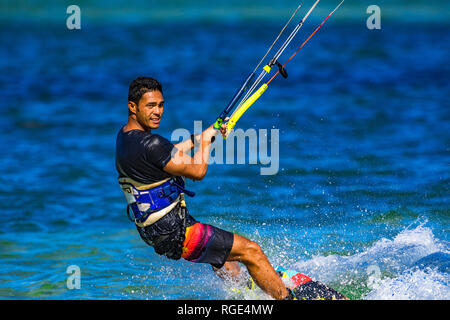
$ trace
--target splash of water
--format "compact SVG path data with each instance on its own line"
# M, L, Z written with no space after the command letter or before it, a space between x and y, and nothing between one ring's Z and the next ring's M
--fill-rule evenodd
M427 221L411 225L391 239L382 238L363 251L350 256L331 255L325 256L319 255L307 260L297 261L292 268L328 285L353 299L385 300L392 299L412 300L416 299L429 300L435 300L450 299L450 259L449 244L445 241L437 239L430 228L425 226ZM243 287L236 290L230 286L226 290L230 293L228 298L235 299L270 299L260 290L247 290Z
M450 259L448 243L435 238L431 229L425 226L426 220L415 227L408 227L392 239L381 239L362 252L348 256L331 255L327 256L316 256L309 260L299 261L293 266L295 270L300 270L318 280L333 286L354 298L361 299L441 299L450 297L450 274L436 264L433 268L419 266L416 262L439 252L441 257L440 265L449 263Z

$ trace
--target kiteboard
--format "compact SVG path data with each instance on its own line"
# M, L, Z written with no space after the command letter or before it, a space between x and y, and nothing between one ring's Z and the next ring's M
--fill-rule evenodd
M297 300L338 300L347 299L344 295L320 282L314 280L308 276L294 270L284 268L279 266L275 268L275 269L279 275L288 288L292 291L294 295Z
M287 288L291 290L294 295L296 300L340 300L347 299L344 295L320 282L314 280L310 277L294 270L285 268L278 266L273 266L283 281ZM251 291L256 290L257 286L251 277L247 280L245 290ZM233 292L241 292L241 290L234 288Z

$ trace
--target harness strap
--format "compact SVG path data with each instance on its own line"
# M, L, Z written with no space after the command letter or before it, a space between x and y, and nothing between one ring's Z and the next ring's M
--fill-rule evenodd
M156 212L151 213L143 222L140 222L135 219L130 220L134 222L135 222L136 225L140 227L145 227L150 225L158 221L159 220L172 210L178 205L180 201L180 196L177 200L167 207L162 209ZM130 215L127 216L130 218Z
M185 194L192 197L196 194L184 188L183 181L179 184L173 177L151 184L142 184L128 177L119 178L119 183L126 198L127 202L127 215L130 221L134 222L141 227L150 225L163 217L167 213L173 209L180 201L180 197Z

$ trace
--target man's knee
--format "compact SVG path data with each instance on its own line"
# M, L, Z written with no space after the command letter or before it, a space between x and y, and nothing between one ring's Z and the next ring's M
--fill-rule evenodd
M262 253L262 250L258 243L257 243L253 241L249 241L246 248L248 252L254 255L258 255Z
M242 257L244 261L248 261L249 262L261 259L265 256L259 244L253 241L247 240L246 244L245 244Z
M235 235L233 247L229 257L229 261L239 261L243 263L252 263L250 262L258 263L260 259L264 259L265 256L261 248L257 243L239 235Z

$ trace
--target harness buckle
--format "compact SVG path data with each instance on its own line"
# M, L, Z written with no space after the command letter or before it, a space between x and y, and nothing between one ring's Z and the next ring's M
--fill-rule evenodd
M171 183L170 185L164 186L161 191L161 192L163 196L162 197L166 196L170 196L173 193L177 191L175 187L175 190L173 189Z

